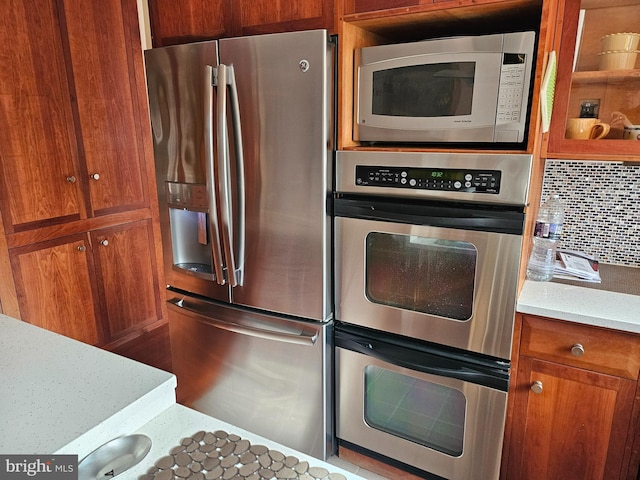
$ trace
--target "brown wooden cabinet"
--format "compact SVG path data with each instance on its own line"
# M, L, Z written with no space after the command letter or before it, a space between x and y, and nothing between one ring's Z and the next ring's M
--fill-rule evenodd
M127 2L103 4L73 0L39 0L37 6L29 2L3 0L5 8L14 18L0 34L5 43L12 46L3 57L4 68L0 74L0 86L3 101L0 119L0 147L3 159L1 170L2 209L6 233L147 206L148 195L144 175L143 129L148 128L138 107L134 49L140 49L135 4L127 10Z
M0 0L10 18L0 33L6 45L0 77L0 165L0 264L11 265L12 274L0 279L0 301L12 309L5 313L94 345L112 349L150 329L166 324L160 286L162 281L161 251L153 158L136 0L122 0L104 3L75 0Z
M186 0L178 2L170 0L149 0L149 5L153 45L157 47L194 41L226 37L324 28L332 32L334 28L334 0L292 0L285 2L275 2L267 0Z
M190 0L186 1L164 0L148 0L153 46L157 47L234 36L234 30L232 18L232 7L235 0Z
M623 140L623 118L615 112L623 113L631 124L640 124L640 57L622 68L612 69L610 65L605 65L603 53L605 46L601 39L606 35L627 32L640 33L637 20L640 15L640 0L590 0L572 1L566 0L559 3L558 16L558 30L556 44L558 59L557 79L553 111L547 146L547 157L554 158L608 159L634 159L640 155L640 141ZM610 133L602 139L595 140L571 138L567 131L567 120L582 116L596 116L601 121L611 125Z
M100 310L97 300L98 294L92 279L95 277L94 263L87 235L80 234L17 248L11 253L11 262L22 320L83 342L96 345L104 343L104 336L100 320Z
M87 343L104 346L114 342L161 319L161 294L157 280L155 260L149 253L153 248L153 232L150 220L143 220L15 248L10 253L22 319L28 322Z
M56 3L52 0L40 0L33 2L2 0L2 10L8 15L0 32L0 41L11 48L4 49L0 74L1 111L0 120L0 153L2 157L0 164L0 198L5 228L9 231L45 221L58 221L80 218L84 213L84 199L77 183L79 159L64 51Z
M537 479L615 479L626 478L629 471L637 471L638 465L630 468L630 453L637 426L637 413L633 413L640 362L640 338L634 335L600 328L521 314L518 318L522 325L517 371L510 392L510 423L507 427L507 441L503 463L502 479Z

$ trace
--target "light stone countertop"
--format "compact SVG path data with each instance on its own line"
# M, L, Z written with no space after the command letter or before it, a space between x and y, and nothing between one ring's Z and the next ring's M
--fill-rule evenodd
M0 452L7 454L78 454L80 459L111 438L131 433L175 403L176 376L169 373L54 333L4 315L0 314L0 444Z
M151 449L139 464L117 476L118 480L136 480L183 439L200 431L224 430L250 441L252 445L261 445L308 462L311 467L321 467L332 473L338 473L348 480L364 480L360 476L332 464L311 457L191 409L175 403L176 379L174 375L0 314L0 454L76 454L79 461L98 447L120 436L138 433L147 435L152 441Z
M516 308L518 312L532 314L635 333L640 333L640 290L638 294L628 293L620 293L615 285L610 286L606 285L605 271L601 271L605 288L601 285L582 282L561 283L557 281L541 282L526 280L519 296ZM627 283L620 290L627 292L635 292L635 286L631 289ZM634 278L640 273L640 269L630 268Z

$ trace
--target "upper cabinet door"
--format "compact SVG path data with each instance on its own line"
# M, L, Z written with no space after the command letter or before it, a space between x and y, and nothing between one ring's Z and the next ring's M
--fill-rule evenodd
M58 222L80 218L84 208L79 179L76 139L73 124L69 87L55 0L1 0L0 4L5 17L0 33L0 41L5 46L0 55L2 68L0 72L0 201L5 226L8 231L24 229L42 222Z
M0 200L6 233L10 233L143 207L148 204L146 169L143 141L148 128L146 111L142 111L137 88L142 63L136 1L132 0L93 2L77 0L0 0L0 5L8 17L0 32L0 38L7 47L3 49L0 76Z
M334 0L292 0L275 2L271 0L235 0L234 5L234 22L237 26L239 35L246 35L316 29L324 28L332 32L334 28Z
M149 8L153 46L157 47L232 36L232 6L233 0L149 0Z
M136 89L134 63L142 59L133 57L135 48L139 46L140 39L138 29L136 3L130 0L102 2L88 2L84 0L64 0L64 13L77 107L78 122L82 140L82 152L86 166L92 211L97 215L144 206L146 201L143 177L144 161L140 115L135 109L138 104Z
M640 34L637 20L640 16L640 0L582 0L560 2L559 22L562 26L558 55L558 67L555 98L546 156L553 158L610 159L637 158L640 153L640 143L629 127L640 124L640 61L637 54L639 35L613 35L628 32ZM591 125L605 123L604 127Z
M149 0L149 6L153 43L155 47L228 37L303 30L319 29L324 28L334 33L334 0L289 0L285 1L259 0Z

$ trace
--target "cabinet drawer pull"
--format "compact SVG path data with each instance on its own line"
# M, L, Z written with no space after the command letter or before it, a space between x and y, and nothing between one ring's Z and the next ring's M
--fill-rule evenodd
M90 175L90 178L97 181L98 180L100 179L100 175L98 173L94 173Z
M81 252L85 252L86 251L86 247L84 245L81 245L77 246L77 251Z
M581 344L577 343L571 346L571 354L577 357L583 356L585 352L584 348Z
M71 175L70 175L66 177L66 181L69 183L75 183L77 179L76 178L75 176Z
M543 391L543 385L541 381L534 381L530 388L532 392L536 394L541 394Z
M100 241L100 244L105 247L109 245L109 241L106 239L104 239Z

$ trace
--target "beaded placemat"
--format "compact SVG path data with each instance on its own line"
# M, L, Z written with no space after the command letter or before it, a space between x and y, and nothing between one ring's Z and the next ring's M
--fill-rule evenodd
M200 431L190 437L185 438L165 456L157 460L145 475L140 476L137 480L254 480L287 479L310 480L346 480L345 476L339 473L331 473L326 468L310 466L309 462L300 460L294 456L287 456L276 450L270 449L263 445L254 445L237 435L218 430L214 432Z

